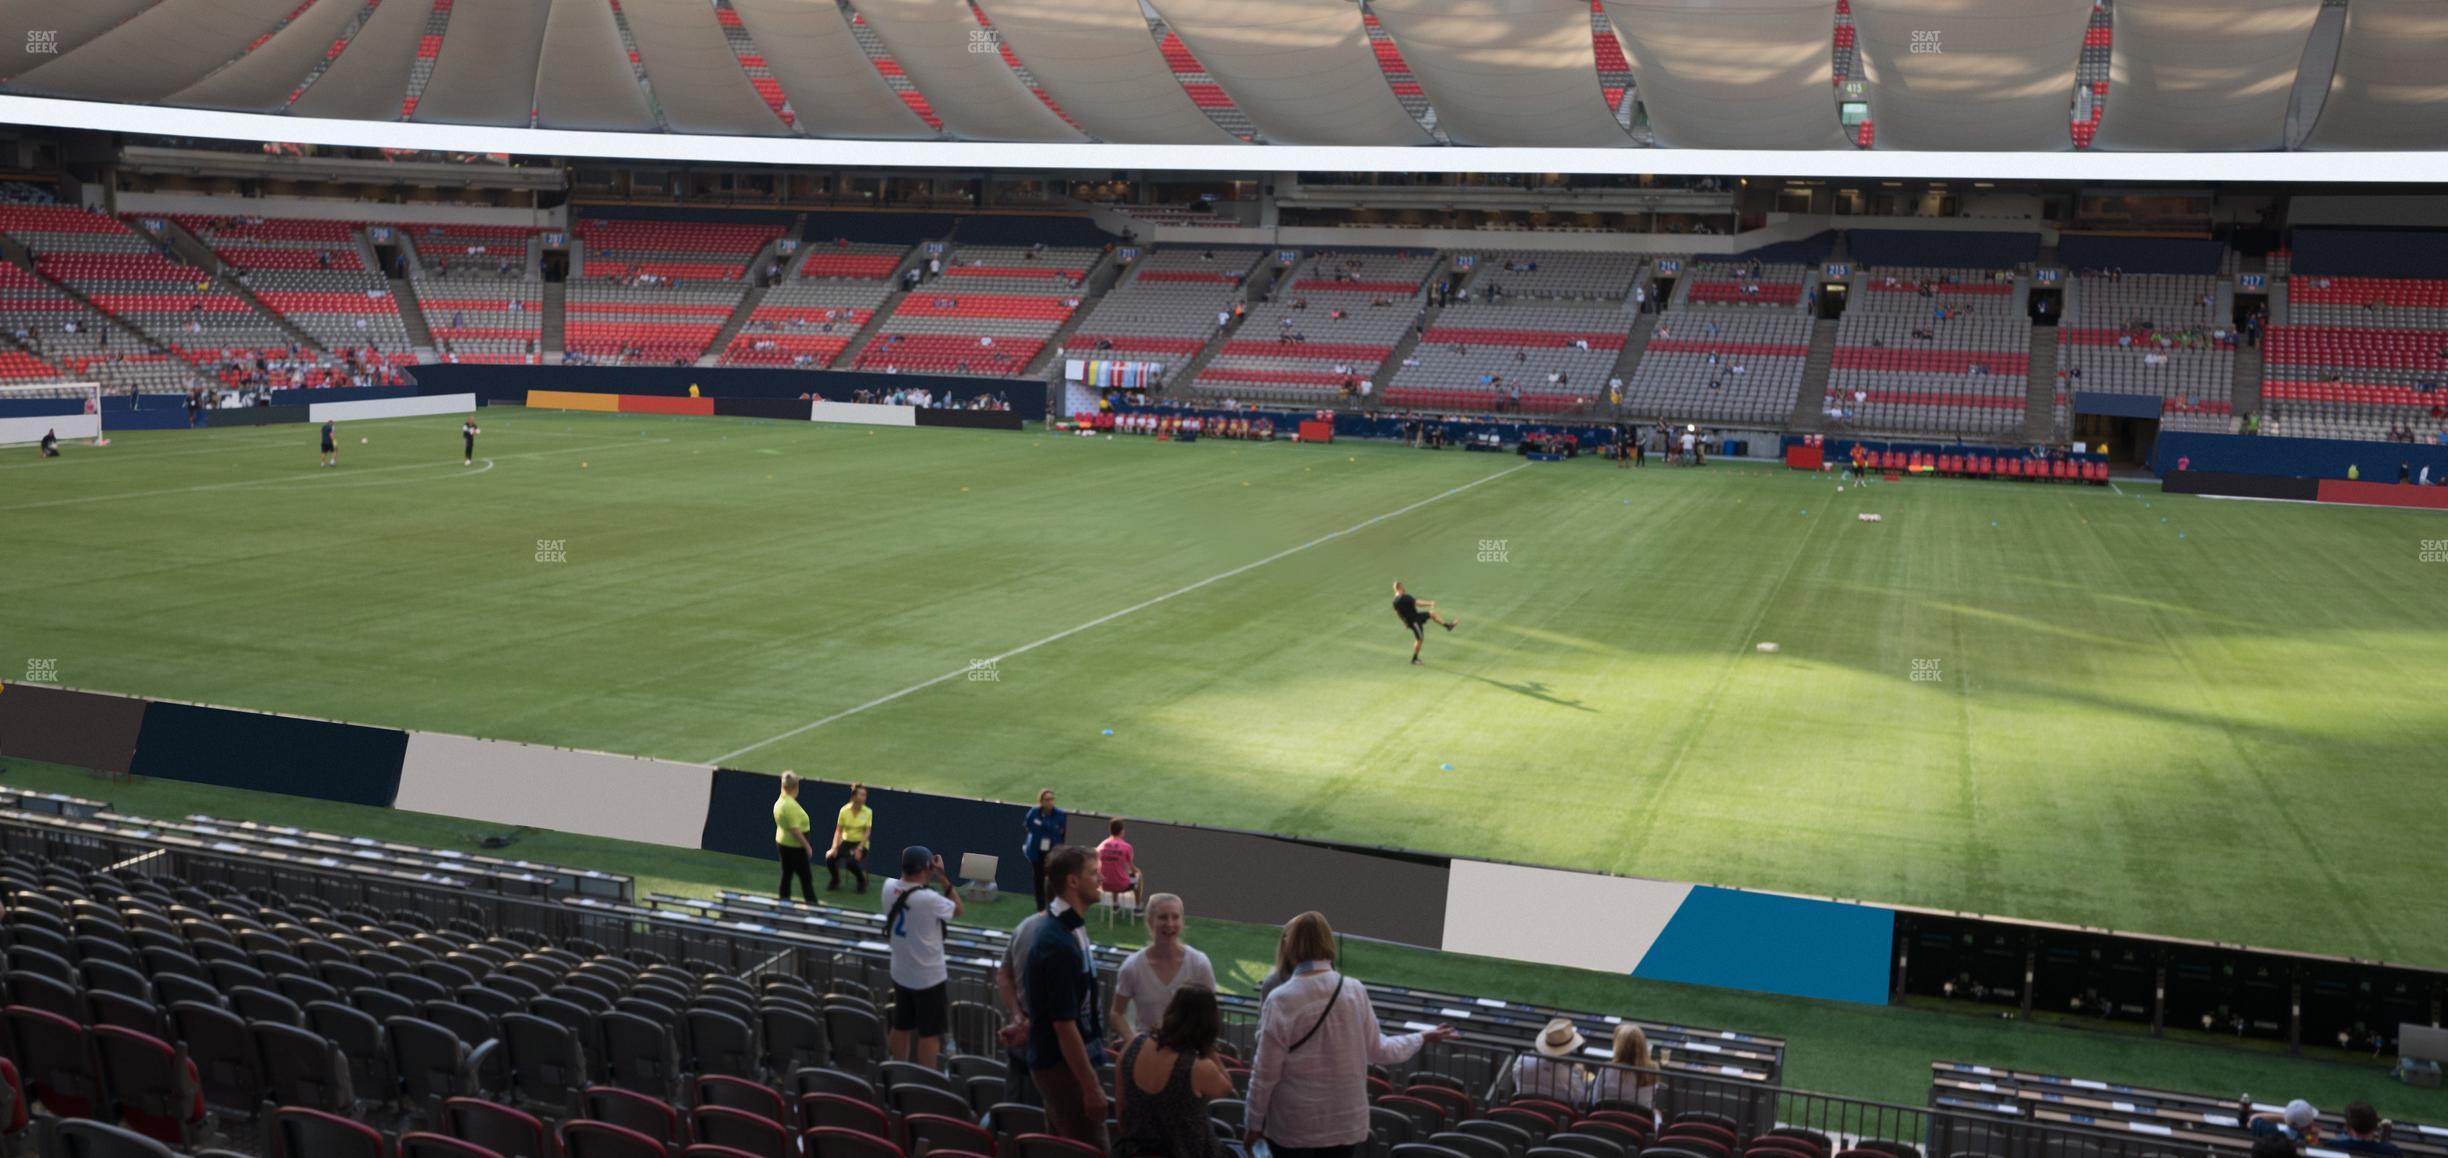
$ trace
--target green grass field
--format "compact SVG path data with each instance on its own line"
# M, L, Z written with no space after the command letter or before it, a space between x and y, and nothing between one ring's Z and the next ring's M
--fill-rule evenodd
M478 467L459 465L456 418L347 424L342 468L316 469L311 429L130 433L56 462L1 462L0 673L53 657L63 684L418 728L811 773L1012 800L1052 783L1079 807L1430 850L2448 965L2448 902L2430 856L2448 809L2431 783L2448 717L2435 677L2448 663L2441 565L2419 563L2422 539L2448 537L2432 514L2167 498L2154 491L1921 480L1838 493L1832 481L1728 464L1685 472L1366 447L1202 444L504 411L487 414ZM1387 601L1396 576L1463 622L1415 670ZM538 562L538 540L564 540L567 562ZM994 681L968 679L971 662L999 657Z

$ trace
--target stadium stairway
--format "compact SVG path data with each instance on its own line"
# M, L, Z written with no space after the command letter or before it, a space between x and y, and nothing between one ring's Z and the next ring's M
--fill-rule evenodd
M1834 319L1813 319L1809 348L1789 424L1799 430L1818 430L1822 424L1824 400L1830 379L1840 323Z
M110 311L104 309L72 285L42 272L37 267L30 250L14 238L7 238L8 258L55 291L76 302L116 327L123 333L132 337L147 351L153 353L168 353L169 346L144 329Z
M2235 348L2231 394L2230 415L2258 414L2261 410L2263 385L2265 378L2263 348L2257 343L2238 342Z
M1609 377L1629 383L1641 358L1645 355L1647 345L1653 335L1661 315L1654 313L1634 313L1624 343L1614 364L1610 367Z
M2055 327L2034 326L2031 331L2027 380L2027 404L2024 432L2026 442L2037 443L2051 441L2055 433L2055 404L2058 343L2058 333Z
M545 361L550 364L561 364L565 358L566 310L567 287L565 282L547 281L543 286L542 311L539 348Z
M1025 378L1036 378L1045 373L1061 353L1065 342L1074 334L1096 306L1118 281L1118 270L1113 253L1109 251L1101 255L1086 273L1078 305L1048 338L1019 376Z
M830 364L830 368L847 368L855 366L862 353L882 333L883 327L908 295L908 291L901 287L900 275L896 274L895 287L871 314L866 325L859 331Z
M438 360L438 347L421 304L410 279L388 273L386 283L408 333L411 347L421 362L434 362ZM373 263L367 268L378 268Z
M294 322L261 300L249 285L226 272L230 264L174 217L164 219L162 239L168 243L176 259L211 272L214 280L250 306L255 312L268 319L300 348L321 353L328 353L323 344Z
M709 367L718 365L734 339L768 295L769 287L752 281L739 302L709 343L707 349L694 361L696 366ZM759 263L751 267L761 269L763 260L770 260L761 254Z

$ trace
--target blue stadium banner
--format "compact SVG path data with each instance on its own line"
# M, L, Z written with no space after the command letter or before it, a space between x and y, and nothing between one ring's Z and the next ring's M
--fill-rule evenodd
M1832 280L1848 280L1851 275L1851 267L1849 263L1828 263L1823 266L1823 274L1825 278Z
M2238 274L2238 288L2250 291L2260 291L2266 289L2267 279L2265 274Z
M2035 269L2034 278L2036 283L2046 285L2054 285L2061 281L2063 271L2056 267Z
M1678 259L1662 259L1657 264L1657 273L1661 275L1676 275L1680 273L1682 268L1682 262Z

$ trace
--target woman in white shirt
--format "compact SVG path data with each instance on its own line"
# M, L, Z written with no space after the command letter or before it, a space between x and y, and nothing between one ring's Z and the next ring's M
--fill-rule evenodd
M1612 1059L1615 1065L1639 1069L1601 1068L1594 1076L1589 1089L1589 1109L1602 1108L1605 1103L1626 1103L1646 1108L1653 1108L1657 1087L1656 1063L1644 1031L1632 1024L1621 1023L1614 1032Z
M1364 986L1333 969L1335 942L1326 918L1314 911L1301 914L1286 925L1278 955L1290 975L1264 998L1245 1111L1249 1144L1266 1139L1274 1158L1347 1158L1369 1137L1368 1066L1398 1064L1414 1057L1425 1043L1451 1040L1456 1034L1450 1026L1439 1026L1418 1034L1384 1035Z
M1117 1042L1126 1043L1136 1034L1156 1032L1177 990L1191 986L1217 987L1209 958L1202 952L1183 943L1182 934L1186 924L1184 905L1177 895L1166 893L1150 896L1144 913L1151 940L1147 946L1131 954L1119 968L1111 1011L1107 1021Z

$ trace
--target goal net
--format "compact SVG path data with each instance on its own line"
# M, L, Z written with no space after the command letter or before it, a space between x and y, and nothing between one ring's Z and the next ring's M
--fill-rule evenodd
M39 443L48 432L63 441L75 439L99 441L102 436L101 392L98 382L0 386L0 446Z

